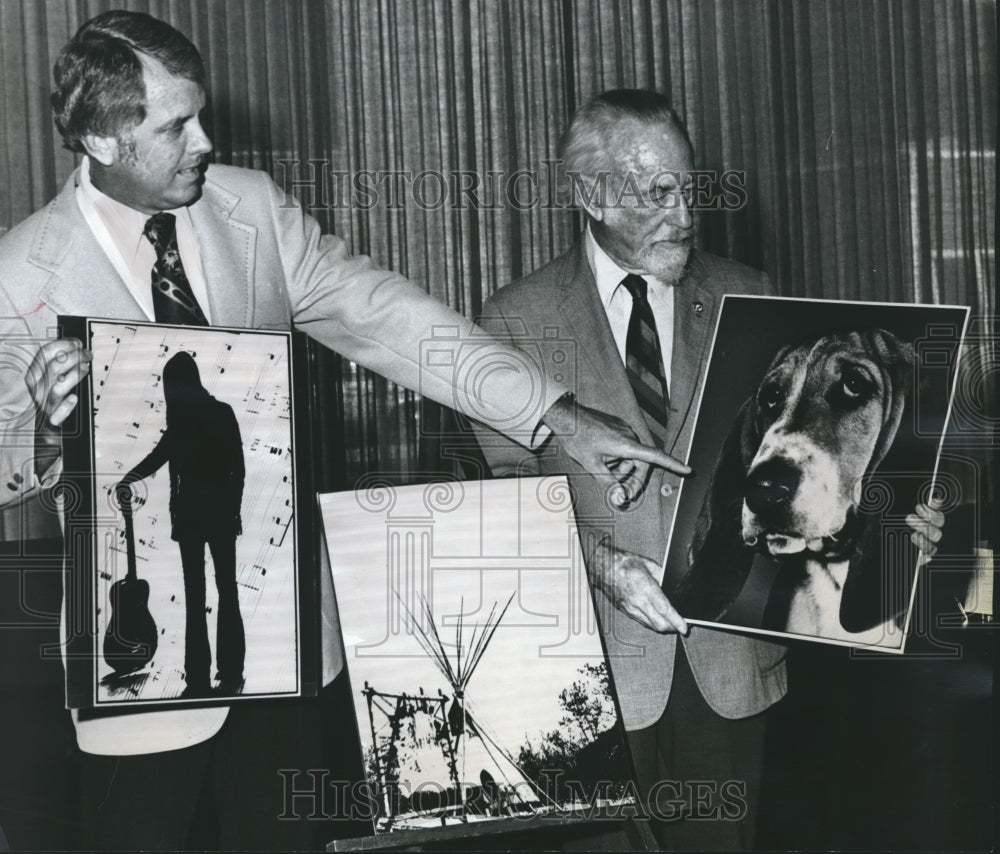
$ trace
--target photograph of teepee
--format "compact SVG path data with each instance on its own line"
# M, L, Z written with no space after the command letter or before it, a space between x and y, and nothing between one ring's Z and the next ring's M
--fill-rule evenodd
M629 763L581 557L573 513L561 477L376 488L319 496L364 766L377 806L375 833L539 816L615 817L634 803Z

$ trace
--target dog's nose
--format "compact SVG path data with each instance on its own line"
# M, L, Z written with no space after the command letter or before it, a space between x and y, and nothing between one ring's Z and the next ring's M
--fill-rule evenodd
M798 487L801 477L798 467L785 458L775 458L759 464L749 475L746 492L746 502L748 507L754 514L759 515L775 510L791 501Z

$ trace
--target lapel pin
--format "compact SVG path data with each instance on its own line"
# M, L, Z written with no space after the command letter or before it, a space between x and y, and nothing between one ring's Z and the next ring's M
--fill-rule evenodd
M697 315L701 315L704 310L704 304L700 301L692 301L692 307L694 311Z

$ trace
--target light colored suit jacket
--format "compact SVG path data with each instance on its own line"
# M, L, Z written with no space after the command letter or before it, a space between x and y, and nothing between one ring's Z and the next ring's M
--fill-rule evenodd
M201 198L189 208L200 246L213 322L220 326L283 330L293 325L339 353L433 399L504 428L506 432L528 443L540 416L564 389L549 386L544 394L537 394L538 385L507 372L497 372L475 387L475 400L455 384L455 373L468 353L487 360L493 346L476 328L395 272L380 270L365 256L351 256L343 240L327 234L263 173L226 166L210 166ZM0 491L5 537L10 540L25 531L25 518L50 519L46 535L59 534L58 521L33 472L34 408L24 382L24 372L41 343L56 335L58 314L145 321L146 317L92 234L76 203L76 172L55 199L0 239L0 334L4 357L0 362ZM173 710L78 722L80 747L90 752L116 754L140 753L184 747L211 736L225 719L225 709ZM433 337L435 358L423 360L424 350ZM324 665L327 678L339 669L339 659Z
M653 441L631 389L581 241L575 248L532 274L498 291L485 305L481 325L500 338L525 349L540 349L550 375L575 391L580 403L618 416L630 424L644 442ZM601 488L556 446L534 455L488 430L478 433L492 471L498 476L566 473L572 483L577 519L586 556L602 535L611 534L616 545L662 563L680 483L679 477L656 469L641 500L624 512L610 508ZM696 403L723 294L766 294L772 290L766 276L742 265L695 251L687 275L676 291L667 453L685 460L689 449ZM761 711L785 695L784 646L730 632L695 626L683 642L702 696L721 717L741 718ZM614 608L605 596L597 594L597 608L626 727L633 730L652 725L661 716L669 696L677 636L654 633Z

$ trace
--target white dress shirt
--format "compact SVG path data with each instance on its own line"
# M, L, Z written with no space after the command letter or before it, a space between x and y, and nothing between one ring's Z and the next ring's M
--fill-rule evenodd
M585 236L585 250L622 362L626 362L626 340L633 302L632 294L621 283L628 274L598 245L588 225ZM641 276L647 284L647 297L653 313L660 345L668 391L671 383L674 306L674 287L665 285L650 275Z
M134 210L104 194L92 184L89 174L89 157L83 157L76 192L77 202L85 219L102 249L150 321L155 320L151 286L151 271L156 259L155 249L143 233L149 215ZM194 710L182 708L133 713L130 717L146 721L148 725L124 727L116 716L92 719L76 727L78 745L83 752L106 753L108 744L115 744L116 753L122 755L148 754L199 743L216 734L227 716L228 708L221 706ZM210 323L211 317L199 246L188 209L184 207L167 212L175 215L178 248L191 289ZM81 713L74 709L72 715L76 724ZM49 471L62 467L53 465Z
M89 157L85 156L80 167L76 196L78 205L95 238L150 321L155 321L151 285L151 272L156 259L155 249L143 233L146 223L150 217L111 198L95 187L91 181L89 171ZM212 323L206 283L202 267L200 248L187 206L167 211L175 216L178 249L189 284L207 320Z

